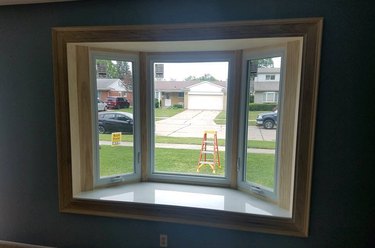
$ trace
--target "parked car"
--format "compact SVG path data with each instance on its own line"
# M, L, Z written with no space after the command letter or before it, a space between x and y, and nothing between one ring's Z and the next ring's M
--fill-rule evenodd
M98 114L98 129L100 134L115 132L129 133L133 133L133 116L131 113L121 112L102 112Z
M271 112L263 113L259 114L256 119L256 125L258 126L262 126L266 129L270 129L274 128L275 125L277 125L277 110L273 111L275 112Z
M129 108L130 104L128 100L126 98L122 97L115 97L111 96L113 97L107 97L106 102L108 108L114 109Z
M107 109L107 104L104 102L98 99L97 100L98 108L97 106L98 110L99 111L106 111Z

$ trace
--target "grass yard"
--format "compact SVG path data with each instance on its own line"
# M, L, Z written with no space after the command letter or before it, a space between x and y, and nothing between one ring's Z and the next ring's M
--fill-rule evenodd
M248 154L247 168L247 172L246 176L247 180L270 188L273 188L274 184L274 172L275 156L272 154L250 154L249 156Z
M176 109L170 108L155 108L155 116L156 120L160 120L168 118L173 116L185 110L182 108L174 108ZM123 112L127 112L132 113L133 111L132 107L127 109L123 109L117 110Z
M201 166L200 173L196 172L200 152L199 150L177 149L171 149L155 148L155 171L169 173L180 173L196 175L224 176L225 153L220 151L220 160L222 167L217 169L214 175L209 165ZM125 174L134 172L132 147L122 146L113 146L101 145L100 154L100 173L101 177L113 175ZM272 188L274 183L274 155L268 154L251 154L248 158L247 169L248 167L246 178L249 181ZM184 144L190 144L201 145L202 138L156 136L155 143ZM275 142L271 141L260 141L248 140L248 148L271 149L275 149ZM170 117L183 111L183 109L155 109L155 115L158 120ZM215 122L218 124L225 124L225 112L223 111L216 117ZM99 134L99 141L111 141L111 134ZM122 134L122 142L133 142L133 135ZM260 111L250 112L250 120L254 120ZM225 146L224 139L218 139L219 146ZM121 109L122 112L132 112L131 108L127 109Z
M256 117L261 113L268 112L266 111L249 111L249 118L248 125L251 126L255 126L256 122ZM217 125L222 125L226 124L226 113L225 111L221 111L218 116L217 115L214 121Z
M174 108L176 109L170 108L156 108L155 111L155 119L158 120L165 119L173 116L184 111L184 109L182 108Z
M216 167L216 172L214 175L209 165L205 165L201 167L200 172L196 172L199 160L200 150L176 149L171 149L155 148L155 172L180 173L198 175L223 176L224 174L225 155L224 152L219 152L220 158L221 168ZM207 158L212 158L212 154L211 156L207 155Z
M196 175L224 176L225 157L223 152L220 152L220 159L222 166L221 168L216 168L216 174L213 174L210 167L206 165L202 167L199 173L196 170L199 158L199 150L177 149L170 149L156 148L155 166L155 170L159 172L176 173L182 173ZM116 147L102 145L100 151L100 174L102 177L121 174L134 173L132 148L124 146L114 146ZM259 184L269 187L273 187L274 179L274 156L269 154L251 154L249 157L247 166L248 172L246 176L248 181L252 181Z
M132 147L120 146L113 146L115 147L105 145L101 145L99 150L100 172L100 176L103 177L112 175L125 174L134 173L133 156L133 151Z

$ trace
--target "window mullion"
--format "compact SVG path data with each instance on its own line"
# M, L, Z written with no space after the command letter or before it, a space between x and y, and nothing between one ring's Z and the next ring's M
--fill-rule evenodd
M149 173L148 168L150 167L152 146L151 135L152 130L151 128L152 118L151 114L152 110L151 105L152 105L151 101L152 97L148 97L152 93L150 88L151 84L149 77L148 70L149 70L148 65L148 58L147 53L142 52L139 54L140 76L139 74L140 82L140 88L139 106L143 106L140 109L140 130L141 134L140 138L141 144L141 155L140 153L141 161L141 181L148 181L148 175Z

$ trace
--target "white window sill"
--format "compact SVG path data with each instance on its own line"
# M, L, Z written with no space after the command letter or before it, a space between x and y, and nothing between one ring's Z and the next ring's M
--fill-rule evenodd
M237 190L226 188L209 187L189 185L172 184L147 182L148 183L139 183L94 190L95 191L83 192L74 197L78 199L87 199L142 203L179 206L188 207L209 209L226 211L280 217L291 218L291 212L281 208L271 203L260 200L245 193Z

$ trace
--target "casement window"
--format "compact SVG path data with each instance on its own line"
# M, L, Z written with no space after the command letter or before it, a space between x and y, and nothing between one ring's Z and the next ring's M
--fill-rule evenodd
M310 193L314 121L321 28L321 19L304 19L290 21L252 22L154 27L120 27L54 28L54 42L57 136L58 145L60 208L62 212L80 213L196 224L302 236L306 236L308 228L308 197ZM281 57L278 92L266 92L265 101L277 103L277 125L270 129L255 126L254 120L256 115L249 107L251 91L257 70L253 65L258 59ZM172 66L178 65L189 68L213 65L218 71L227 73L223 80L203 80L196 83L183 86L183 93L159 93L158 77L167 78ZM131 103L119 103L109 110L98 112L97 106L98 78L105 74L108 78L120 79L116 89L129 97ZM208 125L204 123L209 114L213 114ZM185 109L175 109L173 105L182 105ZM208 150L208 144L213 144L212 150ZM199 70L193 69L191 77ZM200 124L194 126L194 118ZM209 154L215 155L208 161Z
M278 102L278 92L264 92L263 95L263 102L270 103L274 103Z
M266 80L275 80L275 75L266 75Z
M131 88L134 101L131 108L124 104L122 97L114 108L125 108L129 111L123 114L116 114L116 112L109 112L97 114L97 110L94 105L91 109L93 112L91 120L91 127L98 127L93 129L93 134L94 142L93 149L94 187L107 184L125 181L133 181L140 178L140 154L138 101L137 103L139 87L139 60L138 56L133 54L89 51L90 65L89 71L91 75L90 85L92 90L96 92L98 88L97 79L95 76L98 72L97 64L105 65L107 77L116 78L120 79L117 88L122 92ZM114 132L122 132L126 139L126 146L119 146L108 152L109 147L99 138L100 134L112 133ZM120 156L122 160L106 158L109 156L115 157ZM119 168L117 171L112 168ZM112 164L109 167L108 163ZM128 94L124 92L123 95Z

